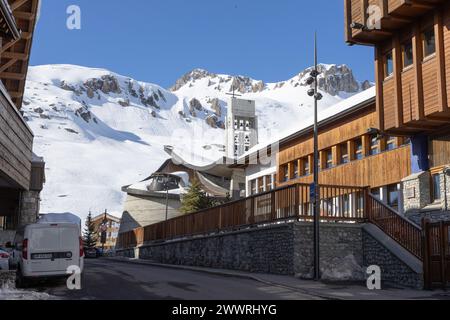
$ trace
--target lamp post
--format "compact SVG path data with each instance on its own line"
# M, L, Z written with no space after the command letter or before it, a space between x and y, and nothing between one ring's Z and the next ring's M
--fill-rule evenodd
M322 99L322 95L318 90L318 76L319 76L317 56L317 36L315 33L314 40L314 70L310 73L310 77L306 80L308 85L315 85L310 89L308 91L308 95L314 98L314 159L313 170L314 182L311 186L311 199L313 204L314 220L314 280L320 280L320 246L319 244L320 238L319 234L320 230L320 201L319 178L319 161L318 138L318 101Z

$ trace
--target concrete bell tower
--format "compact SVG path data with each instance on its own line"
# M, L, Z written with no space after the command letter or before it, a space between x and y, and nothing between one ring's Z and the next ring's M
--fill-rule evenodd
M248 151L253 147L258 144L258 126L256 114L256 106L255 101L251 100L239 99L233 96L228 110L226 124L226 153L229 158L238 158Z

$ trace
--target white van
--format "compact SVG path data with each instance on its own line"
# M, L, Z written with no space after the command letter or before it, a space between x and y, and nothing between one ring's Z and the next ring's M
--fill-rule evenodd
M68 267L73 266L79 267L82 273L84 262L84 256L83 243L80 236L81 232L79 225L71 223L52 223L50 224L33 224L23 227L17 231L13 245L13 251L11 259L11 266L17 268L17 287L24 287L29 280L43 278L64 277L68 276L67 271Z

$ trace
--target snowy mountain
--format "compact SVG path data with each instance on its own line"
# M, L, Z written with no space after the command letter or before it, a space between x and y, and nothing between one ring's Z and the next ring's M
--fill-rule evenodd
M224 122L227 111L227 103L233 88L244 98L256 100L259 126L260 142L282 135L312 115L312 100L307 94L306 79L310 70L303 71L291 79L277 83L268 83L241 76L235 77L196 69L182 76L169 91L157 85L138 81L106 70L69 65L48 65L29 68L24 103L25 116L35 134L35 153L44 157L47 164L45 188L43 192L41 212L72 212L84 218L90 210L97 214L105 209L120 216L125 195L121 191L121 187L144 179L157 169L167 157L163 149L164 145L171 145L183 149L186 153L195 155L195 161L213 161L224 154ZM320 108L324 109L370 86L369 82L358 83L347 66L320 65L319 85L324 95Z

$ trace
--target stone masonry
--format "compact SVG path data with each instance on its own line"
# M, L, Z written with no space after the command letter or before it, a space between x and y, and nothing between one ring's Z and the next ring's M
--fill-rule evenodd
M385 247L365 231L364 230L362 235L364 252L363 257L365 266L376 265L381 268L381 278L383 283L390 283L412 288L423 289L423 279L422 275L415 272L393 254Z
M309 223L294 222L205 236L200 236L164 242L149 243L137 248L124 250L118 250L118 255L127 257L144 259L159 263L236 270L257 273L264 273L286 275L292 275L300 278L311 279L313 275L313 225ZM367 278L366 268L371 265L379 265L382 269L382 278L384 282L417 288L421 286L421 275L417 274L379 242L363 231L363 225L355 224L334 224L322 223L321 227L320 240L321 267L322 279L330 281L363 281Z
M27 191L22 193L21 210L20 212L19 223L20 226L34 223L37 221L39 212L40 204L40 191Z
M402 180L403 189L404 207L404 212L407 213L416 211L421 209L430 204L431 201L430 196L431 181L431 177L429 172L422 172L417 174L414 174Z

